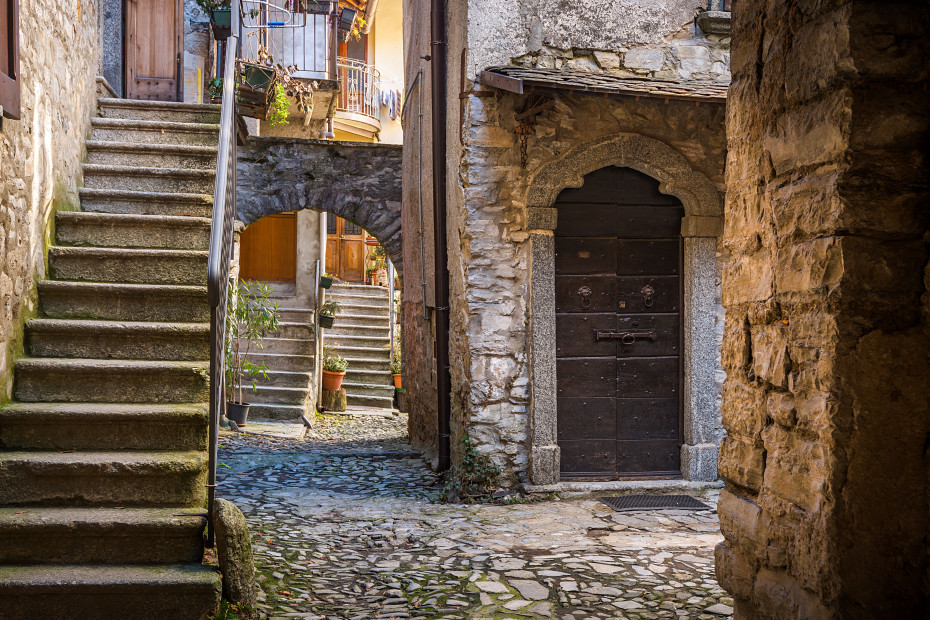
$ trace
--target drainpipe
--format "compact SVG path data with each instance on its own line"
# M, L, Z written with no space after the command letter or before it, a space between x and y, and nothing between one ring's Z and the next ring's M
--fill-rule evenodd
M451 388L449 354L449 279L447 249L446 196L447 190L446 151L447 91L447 0L431 0L431 36L433 197L434 215L435 305L434 314L436 331L438 443L438 471L446 471L451 465L450 434L451 404Z

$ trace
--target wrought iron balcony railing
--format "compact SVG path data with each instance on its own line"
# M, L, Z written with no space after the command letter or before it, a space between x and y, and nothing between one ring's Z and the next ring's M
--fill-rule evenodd
M340 57L337 61L337 77L340 87L339 99L337 103L337 111L347 112L359 114L377 119L380 111L379 92L380 74L374 67L361 61Z

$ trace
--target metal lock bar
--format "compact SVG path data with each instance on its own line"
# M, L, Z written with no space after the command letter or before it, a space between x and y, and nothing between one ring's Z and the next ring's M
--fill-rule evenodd
M638 340L655 340L657 336L656 331L631 331L619 332L599 330L595 330L595 337L597 341L610 339L621 340L622 344L633 344Z

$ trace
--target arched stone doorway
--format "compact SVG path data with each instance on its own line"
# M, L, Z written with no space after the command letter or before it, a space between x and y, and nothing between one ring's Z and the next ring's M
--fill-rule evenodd
M720 422L716 371L719 351L716 324L719 306L716 279L717 238L722 232L722 200L716 189L705 176L693 170L684 156L660 141L637 134L620 134L580 145L541 169L535 176L527 195L527 224L531 246L530 354L531 360L530 393L530 480L536 486L559 482L562 470L562 458L558 440L558 391L556 343L555 232L559 225L556 199L565 188L582 188L587 174L611 166L634 169L658 181L660 193L678 198L684 210L680 231L682 239L681 368L682 376L680 469L683 478L696 481L715 480Z

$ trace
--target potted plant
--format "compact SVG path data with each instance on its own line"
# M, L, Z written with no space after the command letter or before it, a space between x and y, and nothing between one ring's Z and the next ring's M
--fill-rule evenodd
M224 78L214 77L207 82L208 94L209 94L211 103L221 103L222 99Z
M259 54L260 58L257 62L250 59L240 59L237 63L237 87L236 92L239 111L242 115L264 120L274 99L277 97L278 93L275 87L276 72L267 53L260 49Z
M331 288L335 278L332 274L325 273L321 276L319 286L323 289L327 289Z
M324 353L322 376L322 386L324 390L336 391L340 389L345 375L348 364L346 359L334 353L327 348Z
M379 243L376 237L369 235L367 235L365 239L365 244L369 246L377 246L380 244Z
M251 383L252 392L257 391L256 376L267 378L267 369L265 363L256 364L247 357L252 347L263 348L263 339L268 333L277 329L279 321L279 311L278 304L270 299L272 292L268 284L252 282L230 283L233 288L232 303L227 315L226 326L226 369L227 417L242 427L246 424L250 405L243 400L244 385Z
M342 310L341 306L337 301L331 300L322 304L319 314L319 318L320 326L324 328L330 328L333 326L336 315Z
M289 109L290 103L284 87L280 82L276 82L272 88L272 94L269 99L268 106L265 116L265 120L272 126L278 126L286 123L289 115Z
M392 353L391 369L392 371L394 385L395 389L399 389L402 387L401 372L401 354L399 342L395 342Z
M230 0L197 0L197 4L202 10L210 15L211 26L215 39L220 40L226 40L231 34L231 4Z

